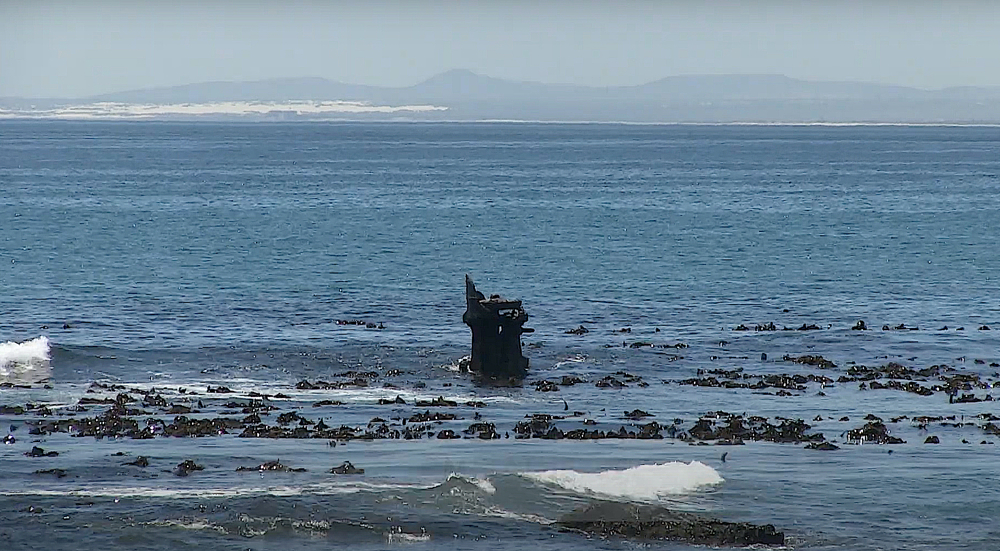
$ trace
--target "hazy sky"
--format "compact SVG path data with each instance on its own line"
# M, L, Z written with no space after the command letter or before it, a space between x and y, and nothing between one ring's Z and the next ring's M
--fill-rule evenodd
M597 85L629 85L678 74L777 73L813 80L859 80L933 88L957 85L1000 85L1000 1L768 1L602 1L426 0L306 1L84 0L78 1L0 0L0 96L72 97L137 88L217 80L244 80L293 76L318 76L353 83L400 86L412 84L448 69L463 68L502 78Z

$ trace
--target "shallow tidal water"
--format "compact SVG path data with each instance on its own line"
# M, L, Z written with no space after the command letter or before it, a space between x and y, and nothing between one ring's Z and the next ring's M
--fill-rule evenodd
M82 540L95 547L159 549L389 549L696 549L689 544L605 539L561 531L555 521L594 500L653 503L731 521L771 524L785 533L788 549L995 549L1000 515L1000 437L989 429L1000 373L1000 253L1000 131L989 127L849 127L472 124L273 124L4 122L0 124L0 402L0 433L13 441L0 446L0 549L78 549ZM209 436L101 439L64 432L30 434L41 422L93 418L109 406L79 400L134 396L140 422L175 419L168 407L191 407L188 418L242 417L254 391L276 409L259 415L271 427L282 412L359 430L403 430L403 420L426 411L454 414L417 439L246 438L239 429ZM466 272L482 291L522 299L535 332L523 337L530 375L520 388L485 387L457 368L471 341L462 320ZM517 438L516 425L532 414L550 414L559 430L633 431L652 421L687 432L705 413L721 411L770 419L801 419L841 449L821 452L797 443L753 441L727 446L691 438L570 440ZM959 374L978 381L957 394L935 389L930 396L836 380L892 361L916 371L938 365L941 374L915 378L927 389ZM707 387L681 383L741 367L751 383L773 374L828 376L792 389ZM900 444L878 444L850 439L869 414L880 417ZM238 467L278 460L306 472L236 472ZM500 439L484 439L462 432L477 422L494 423ZM815 354L836 364L828 369L789 360ZM353 476L328 472L346 460L366 472ZM584 380L542 393L536 381ZM184 476L172 472L187 458L204 468ZM621 389L595 386L608 375L628 381ZM167 407L141 405L154 388ZM442 396L457 406L416 406ZM335 383L328 389L306 389L301 381ZM36 445L59 456L26 457ZM653 416L638 421L624 415L637 408ZM449 429L462 438L438 439L433 434ZM124 464L146 456L147 468ZM954 403L964 393L981 402ZM776 331L753 330L773 321Z

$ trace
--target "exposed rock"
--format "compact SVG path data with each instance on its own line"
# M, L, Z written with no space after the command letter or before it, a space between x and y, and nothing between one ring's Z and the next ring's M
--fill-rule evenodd
M782 545L785 540L783 533L777 531L773 525L757 525L727 522L685 512L672 511L658 506L605 502L597 502L572 512L555 523L565 529L605 537L619 537L646 540L672 540L697 545L719 546Z
M813 365L825 369L832 369L838 367L831 361L826 359L821 356L811 355L807 355L796 357L785 355L782 360L807 365Z
M422 413L415 414L406 420L410 423L419 423L439 421L447 421L456 420L457 418L456 414L438 412L432 413L429 410Z
M129 465L144 468L149 466L149 459L145 456L138 456L135 461L125 463L122 465Z
M541 392L552 392L561 390L556 383L546 380L534 382L535 390Z
M196 464L193 460L185 460L176 466L176 467L173 471L174 474L178 476L188 476L192 472L204 470L204 467Z
M34 471L34 474L43 475L52 475L59 479L63 478L67 476L67 472L63 469L54 468L52 469L38 470Z
M398 394L395 399L391 399L381 398L377 401L379 405L405 405L406 401Z
M455 407L459 404L454 401L444 399L441 395L440 397L435 398L430 401L416 401L415 405L418 407Z
M345 462L338 466L333 468L329 471L331 474L346 475L355 475L364 474L365 469L361 468L357 468L352 465L349 461L345 461Z
M825 451L832 451L841 449L839 447L829 442L816 442L805 445L805 449Z
M237 472L246 472L250 471L257 472L306 472L306 469L302 468L291 468L280 463L280 460L275 460L273 461L268 461L257 466L253 467L249 467L241 466L236 469Z
M55 457L59 455L59 452L52 451L46 452L41 448L37 446L33 446L31 450L22 454L28 457Z
M898 437L891 436L886 426L880 421L871 421L862 427L848 431L846 435L849 440L864 443L889 444L899 444L906 442Z

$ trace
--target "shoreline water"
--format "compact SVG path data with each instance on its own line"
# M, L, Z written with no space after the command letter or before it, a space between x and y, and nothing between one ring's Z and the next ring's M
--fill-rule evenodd
M48 371L0 387L0 435L15 438L1 449L0 506L0 548L75 549L81 539L108 547L244 549L415 546L421 549L625 549L628 541L562 532L554 523L606 496L592 491L610 479L626 507L637 500L733 522L775 525L794 549L992 549L1000 500L995 489L998 401L986 401L1000 378L1000 309L993 300L1000 260L992 239L999 229L997 140L986 130L963 128L844 128L503 124L482 125L53 123L2 123L0 177L10 184L0 202L0 266L1 343L48 338ZM535 332L522 339L531 366L523 386L482 387L457 367L470 348L460 278L470 272L486 289L521 298ZM669 493L667 472L649 466L676 464L710 467L723 481ZM568 487L532 481L526 473L560 479ZM701 548L656 541L649 547L670 550Z

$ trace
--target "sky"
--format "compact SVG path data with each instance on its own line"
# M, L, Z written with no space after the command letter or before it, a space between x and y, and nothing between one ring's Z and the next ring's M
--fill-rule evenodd
M934 89L951 86L1000 86L1000 1L704 0L572 0L364 0L351 1L139 0L0 0L0 96L73 98L125 90L211 81L313 76L357 84L408 86L447 70L460 68L507 79L603 86L640 84L672 75L746 73L780 74L810 80L856 80Z

